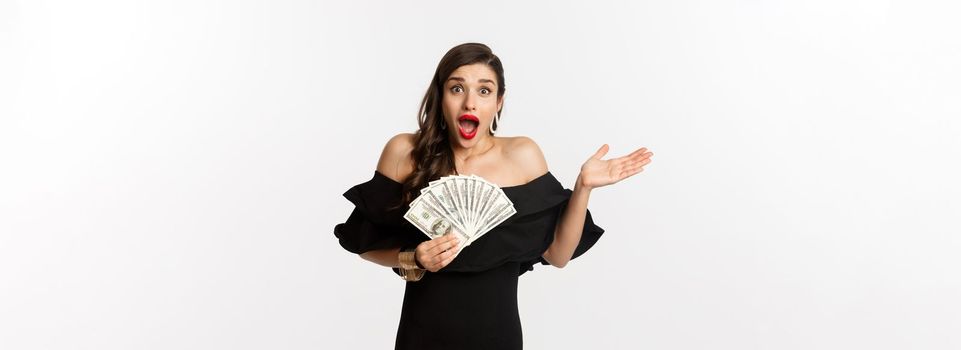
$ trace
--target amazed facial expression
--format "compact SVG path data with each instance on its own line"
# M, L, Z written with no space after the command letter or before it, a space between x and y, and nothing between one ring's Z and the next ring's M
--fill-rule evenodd
M496 114L500 110L503 100L497 96L498 89L496 73L486 64L479 63L457 67L444 83L443 103L443 113L451 141L465 148L475 146L482 138L490 136L489 128Z

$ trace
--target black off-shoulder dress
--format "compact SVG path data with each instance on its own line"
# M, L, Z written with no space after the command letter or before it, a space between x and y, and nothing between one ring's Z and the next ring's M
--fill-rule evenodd
M551 173L547 172L529 183L501 188L515 206L517 213L462 250L452 262L436 273L427 272L420 281L407 282L394 349L522 349L522 332L517 303L518 277L538 264L549 265L542 256L554 239L554 229L573 191L564 188ZM334 233L343 248L357 254L378 249L415 246L429 238L402 217L409 206L394 208L401 200L401 184L375 171L373 178L349 189L343 195L356 206L345 223L335 225ZM581 239L572 257L580 256L595 244L604 231L594 223L588 210ZM399 275L399 269L393 268L394 273Z

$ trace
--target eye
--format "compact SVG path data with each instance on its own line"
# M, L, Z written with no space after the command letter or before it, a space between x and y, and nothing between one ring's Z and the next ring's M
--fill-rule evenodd
M460 92L462 91L462 87L460 85L456 85L450 88L452 89L449 89L453 92Z
M491 93L491 90L485 87L480 89L481 92L486 95Z

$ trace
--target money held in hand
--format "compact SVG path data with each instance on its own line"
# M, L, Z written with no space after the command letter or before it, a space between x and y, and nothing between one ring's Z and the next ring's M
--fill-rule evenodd
M432 239L444 234L451 228L459 235L459 249L467 246L516 213L513 204L500 187L477 176L454 175L443 177L430 183L422 189L420 195L410 203L410 207L403 217Z

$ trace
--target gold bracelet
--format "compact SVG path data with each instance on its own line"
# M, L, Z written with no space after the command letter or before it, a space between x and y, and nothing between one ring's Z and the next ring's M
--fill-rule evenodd
M403 250L399 252L398 259L401 268L408 269L419 269L416 263L415 258L415 251L411 250Z
M400 266L400 274L402 279L406 281L418 281L422 278L426 271L425 269L420 269L417 264L414 250L407 250L399 252L398 259Z
M406 269L400 268L399 270L401 274L401 278L406 281L415 282L421 280L427 270L417 269Z

